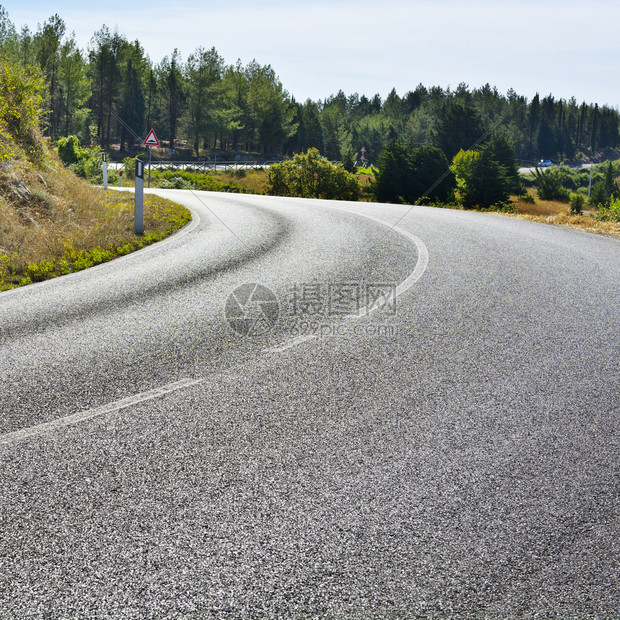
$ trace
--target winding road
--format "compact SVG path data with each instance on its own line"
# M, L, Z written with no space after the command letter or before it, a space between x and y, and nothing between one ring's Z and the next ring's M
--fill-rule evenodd
M428 208L157 190L192 209L193 223L169 239L136 253L83 272L0 294L0 618L301 618L544 617L615 618L620 610L619 574L620 240L494 215Z

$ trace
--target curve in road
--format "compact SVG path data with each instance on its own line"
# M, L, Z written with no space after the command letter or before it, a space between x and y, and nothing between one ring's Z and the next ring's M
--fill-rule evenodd
M183 236L89 272L0 296L1 434L24 433L0 445L0 607L10 617L369 617L614 617L618 608L618 474L620 243L614 239L491 215L432 209L179 192L171 195L197 211L201 222ZM326 329L301 345L265 355L301 329L290 298L296 290L324 292L331 282L362 291L365 285L403 284L424 262L423 247L429 251L424 274L390 306L356 320L314 314L306 322ZM228 327L225 310L228 295L246 282L260 282L280 299L282 315L273 332L247 339ZM385 232L395 224L424 243L422 247L396 231ZM65 425L84 411L96 416ZM45 432L25 436L35 426Z

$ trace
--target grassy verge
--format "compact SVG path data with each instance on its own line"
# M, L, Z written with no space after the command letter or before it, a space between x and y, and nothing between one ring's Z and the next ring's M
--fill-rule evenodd
M88 184L54 162L46 169L35 170L27 166L6 173L10 178L0 179L5 190L0 197L0 291L74 272L108 261L160 240L182 227L192 218L190 212L185 208L153 195L146 194L144 208L144 236L134 235L134 195L113 191L105 192Z
M517 197L513 197L514 212L502 214L515 218L584 230L589 232L611 236L620 237L620 222L614 221L607 221L596 219L597 211L587 212L578 215L570 213L570 207L566 202L545 200L541 200L537 198L535 190L529 190L535 199L534 203L522 201Z
M602 234L615 237L620 238L620 222L600 221L591 215L586 214L578 215L573 215L569 213L561 213L553 215L535 215L524 213L516 213L510 214L504 213L501 215L506 215L510 217L543 223L568 227L598 234Z
M185 189L234 193L267 194L267 172L263 169L250 170L242 169L236 171L226 172L220 171L206 172L200 171L178 170L174 171L170 170L165 171L153 170L151 174L151 187L157 187L167 189Z

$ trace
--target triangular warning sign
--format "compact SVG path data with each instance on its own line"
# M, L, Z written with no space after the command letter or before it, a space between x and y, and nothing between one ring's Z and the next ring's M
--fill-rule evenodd
M147 146L159 146L159 141L154 131L154 129L151 129L151 130L144 141L144 145Z

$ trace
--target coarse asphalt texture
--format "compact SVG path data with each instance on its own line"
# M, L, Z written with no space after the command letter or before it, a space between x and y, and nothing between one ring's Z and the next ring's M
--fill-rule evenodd
M194 222L166 241L87 271L0 294L0 618L620 618L619 568L618 417L620 410L620 241L611 238L492 215L429 208L156 190L193 210ZM277 317L243 293L246 283L260 284L278 300ZM238 308L256 333L233 330L229 312ZM379 291L387 292L376 311L352 318Z

